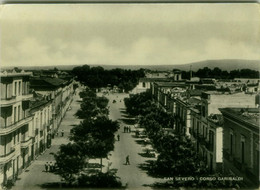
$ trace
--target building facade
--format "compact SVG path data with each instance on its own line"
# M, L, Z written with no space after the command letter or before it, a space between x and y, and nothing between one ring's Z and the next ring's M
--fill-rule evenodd
M63 80L64 79L54 78L38 77L34 77L30 79L31 84L31 88L33 88L36 93L40 94L45 97L49 97L52 101L52 112L53 126L51 130L52 135L56 133L63 118L71 103L73 96L74 91L73 88L73 79Z
M250 187L259 188L259 115L259 108L251 108L243 107L241 108L223 108L219 110L223 113L224 120L223 133L224 155L224 167L225 173L230 174L234 174L237 176L243 177L244 181L246 187Z
M25 168L26 168L32 159L33 155L33 139L30 133L33 118L30 114L29 109L30 100L33 96L30 90L29 85L29 78L32 73L21 71L23 72L18 73L14 71L12 72L8 72L4 71L6 72L0 73L1 81L1 94L0 111L1 115L0 136L0 185L4 185L11 181L15 180L19 173Z
M32 149L34 152L33 157L37 157L42 153L46 150L45 149L51 146L52 138L53 137L51 133L52 129L53 129L52 108L52 104L51 99L46 99L43 98L39 99L35 99L35 100L31 102L30 111L30 113L33 117L32 123L32 127L30 131L32 137L33 135L34 139L33 144L33 149Z
M51 79L47 78L43 78L37 79L32 82L32 73L23 71L19 72L14 71L8 72L5 71L0 73L1 81L1 94L0 111L1 115L0 136L0 187L4 186L15 181L20 173L29 166L31 162L35 159L49 147L51 146L52 140L62 119L68 110L72 100L74 92L72 78L65 80L55 78Z

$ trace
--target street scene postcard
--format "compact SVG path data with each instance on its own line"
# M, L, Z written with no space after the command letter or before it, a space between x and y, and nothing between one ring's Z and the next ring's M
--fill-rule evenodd
M225 3L216 0L207 2L179 1L174 2L145 0L127 1L58 1L23 1L7 0L0 3L0 147L0 190L113 189L132 190L183 189L259 189L259 122L260 100L260 5L255 2L244 1Z

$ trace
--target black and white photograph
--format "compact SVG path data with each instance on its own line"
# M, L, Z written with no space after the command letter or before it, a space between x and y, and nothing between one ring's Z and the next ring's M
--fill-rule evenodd
M235 0L228 2L221 0L160 0L74 0L0 0L0 119L0 190L108 189L137 190L176 189L259 189L259 160L260 64L260 7L258 2L246 0Z

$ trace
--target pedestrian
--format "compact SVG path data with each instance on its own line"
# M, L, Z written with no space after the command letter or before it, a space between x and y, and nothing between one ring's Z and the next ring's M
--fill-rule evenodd
M50 172L50 163L47 162L48 164L47 163L48 167L48 172Z
M127 155L126 160L126 165L130 165L129 155Z
M120 135L118 133L117 138L119 142L120 140Z
M63 138L64 134L64 130L62 130L61 135Z
M126 133L128 133L128 126L126 126Z
M126 126L124 126L124 133L126 133Z
M129 129L129 133L131 133L131 128L130 125L128 131Z
M50 169L49 169L51 173L53 170L53 165L51 161L50 163Z
M48 172L48 162L46 162L45 165L45 171Z

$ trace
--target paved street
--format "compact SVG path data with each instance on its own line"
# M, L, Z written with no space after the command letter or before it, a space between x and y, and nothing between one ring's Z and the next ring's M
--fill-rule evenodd
M39 156L37 160L33 161L31 165L27 168L25 172L18 176L18 180L16 181L15 186L11 189L18 190L33 190L42 189L40 185L48 183L56 182L60 182L60 178L59 176L52 173L48 173L44 171L44 164L47 162L54 161L54 156L49 153L54 153L58 151L60 145L63 144L68 143L68 137L70 130L73 126L71 126L77 124L81 121L80 120L75 118L74 116L75 112L79 109L80 105L80 103L76 100L80 100L79 95L75 95L71 104L71 110L68 110L64 118L63 119L59 128L59 131L64 130L65 133L63 138L60 134L53 139L51 148L47 149L43 154Z
M141 145L136 143L137 138L134 138L134 132L130 133L124 133L124 126L131 126L132 132L134 129L134 125L126 124L127 120L127 116L125 112L125 108L123 99L129 95L125 94L111 94L107 96L110 100L109 104L110 108L110 118L113 120L119 120L121 124L118 133L120 136L120 141L116 141L115 145L115 149L111 156L109 161L113 163L110 168L117 168L118 172L117 174L121 179L123 184L128 184L128 188L142 189L146 187L142 185L152 184L157 181L158 182L163 180L153 178L147 175L145 171L141 170L138 166L143 163L147 160L151 160L151 158L145 158L137 153L142 153L147 146L145 147ZM130 165L125 165L127 154L130 158ZM113 100L116 100L116 103L112 103Z
M118 94L116 93L105 96L110 99L109 104L110 113L109 117L113 120L118 120L120 123L120 128L117 134L121 135L120 136L120 141L115 141L115 150L111 154L108 160L103 158L103 164L104 166L103 171L106 171L109 162L113 164L109 167L118 169L117 175L121 178L122 183L131 189L142 189L146 187L145 185L154 183L156 181L161 181L160 179L156 179L151 177L146 174L146 172L139 168L139 164L145 163L146 160L151 160L151 158L145 158L138 154L143 152L146 147L137 143L134 137L134 132L130 133L124 133L124 126L131 126L131 129L134 130L134 125L126 124L128 117L125 112L125 108L124 104L123 99L129 95L125 94ZM64 137L58 136L53 139L51 148L46 150L43 155L39 156L37 160L36 160L27 168L26 172L24 172L19 176L19 180L17 180L15 186L11 189L18 190L24 189L28 190L43 189L40 185L55 182L60 182L60 176L50 173L46 173L44 170L44 164L47 162L54 161L53 155L49 153L57 152L60 145L68 142L68 137L70 130L73 126L71 126L77 124L81 121L74 117L75 112L79 109L80 103L76 101L81 99L76 95L71 105L72 109L67 112L62 122L59 131L64 130L65 134ZM130 165L125 165L127 155L129 155L130 161ZM101 159L93 159L89 161L92 163L99 163ZM112 103L114 99L117 103Z

